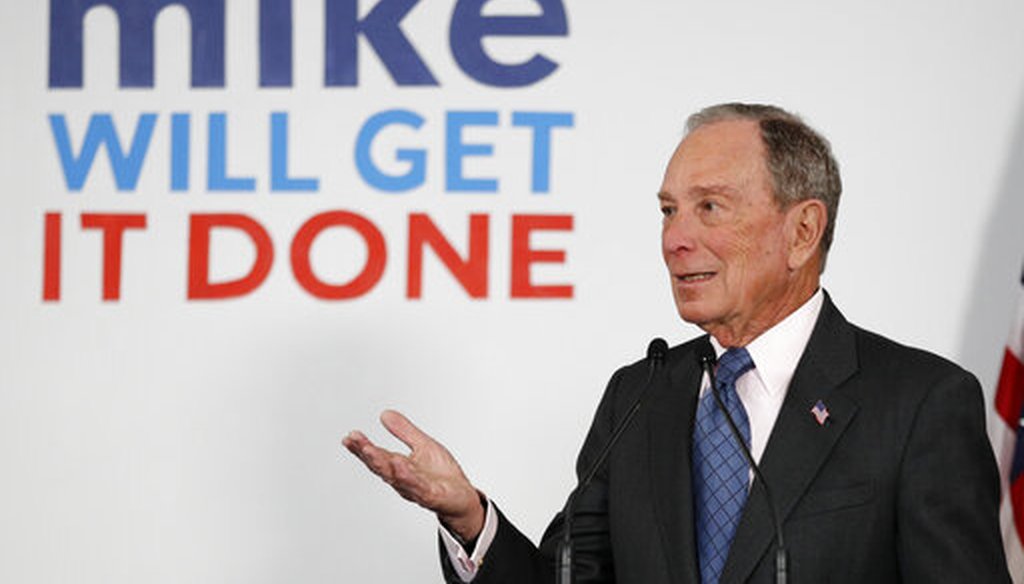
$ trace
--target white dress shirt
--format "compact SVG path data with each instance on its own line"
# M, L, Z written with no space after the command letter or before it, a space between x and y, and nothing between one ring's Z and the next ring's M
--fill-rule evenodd
M784 319L745 346L754 364L754 368L741 375L736 381L737 392L749 419L751 435L751 453L756 463L760 461L798 363L806 347L823 304L824 293L819 289L808 301ZM726 349L711 336L710 341L719 359ZM702 382L700 396L703 397L710 387L710 381L705 373Z
M824 296L820 287L812 297L787 317L746 345L755 367L736 379L736 390L748 416L751 434L751 453L755 461L760 462L795 370L809 340L823 304ZM468 554L456 538L443 527L439 527L441 537L455 571L464 583L472 582L496 533L498 520L493 504L488 498L485 523L472 554ZM706 373L702 378L700 396L704 396L711 384ZM718 358L726 350L711 336L711 342Z

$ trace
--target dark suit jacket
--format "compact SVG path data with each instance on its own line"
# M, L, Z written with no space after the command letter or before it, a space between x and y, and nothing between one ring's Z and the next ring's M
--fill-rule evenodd
M760 464L782 517L792 584L1009 583L998 527L999 486L994 457L985 432L985 409L979 384L971 374L938 356L900 345L849 324L827 297L807 348L798 365ZM696 355L706 336L671 349L641 411L590 488L580 496L574 527L578 583L658 584L699 583L695 546L691 474L691 434L701 374ZM553 556L562 532L562 514L548 527L539 550L502 515L497 533L474 582L482 584L528 584L553 582ZM775 535L770 508L757 483L752 487L720 583L773 583ZM577 470L584 473L646 381L648 366L641 362L620 369L611 379L579 457ZM828 407L830 417L820 426L810 411L819 398ZM459 582L445 558L443 565L448 582Z

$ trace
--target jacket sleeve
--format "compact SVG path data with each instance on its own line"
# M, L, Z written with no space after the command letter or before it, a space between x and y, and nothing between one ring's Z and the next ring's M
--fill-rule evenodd
M555 580L555 558L564 533L564 510L558 513L546 529L539 547L535 545L513 525L499 509L498 529L472 584L553 584ZM575 583L580 584L615 584L609 529L607 492L608 470L604 469L598 473L588 488L578 496L573 524L574 560ZM588 470L611 435L614 425L618 389L622 369L611 378L577 461L577 477L581 477ZM450 584L462 584L442 546L441 559L445 580Z
M983 395L977 380L967 372L959 369L939 380L917 408L903 455L899 479L897 520L898 554L903 582L1010 583L998 527L999 479L992 449L986 435Z

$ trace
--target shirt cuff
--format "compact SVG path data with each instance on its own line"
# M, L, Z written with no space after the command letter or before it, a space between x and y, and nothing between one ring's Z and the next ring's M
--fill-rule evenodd
M439 532L451 564L456 573L464 583L472 582L483 562L484 557L494 538L498 527L498 519L492 502L488 498L487 502L484 526L476 542L472 554L467 554L463 545L456 536L448 531L443 525L439 525Z

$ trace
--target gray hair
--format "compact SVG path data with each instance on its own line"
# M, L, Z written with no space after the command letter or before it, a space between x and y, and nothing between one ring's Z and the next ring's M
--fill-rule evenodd
M703 126L717 122L733 120L757 121L766 151L766 165L772 177L774 198L783 210L796 202L813 199L823 201L827 212L827 221L820 244L822 255L821 268L823 272L828 252L832 242L840 196L842 188L838 165L833 156L829 142L799 117L776 106L756 104L726 103L708 107L690 116L686 124L686 134L690 133Z

